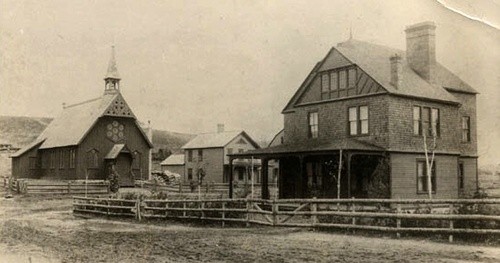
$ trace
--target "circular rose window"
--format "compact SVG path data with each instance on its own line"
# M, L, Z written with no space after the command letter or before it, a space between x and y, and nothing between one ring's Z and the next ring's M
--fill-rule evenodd
M113 121L113 122L107 125L107 129L106 136L113 141L116 142L123 139L124 137L124 125L119 123L118 121Z

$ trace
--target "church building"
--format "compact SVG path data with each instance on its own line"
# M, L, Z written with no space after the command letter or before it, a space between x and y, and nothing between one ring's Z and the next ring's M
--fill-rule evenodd
M104 79L105 85L104 94L97 98L66 106L58 117L54 119L35 141L18 151L12 155L12 174L14 178L74 180L88 179L99 180L105 180L112 169L119 175L120 186L134 186L134 180L148 179L150 172L150 157L153 146L150 139L140 125L137 119L120 92L120 77L117 70L115 56L113 47L107 73Z

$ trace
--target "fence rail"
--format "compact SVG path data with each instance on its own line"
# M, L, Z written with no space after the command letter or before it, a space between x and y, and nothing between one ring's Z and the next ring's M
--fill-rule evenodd
M37 180L8 180L4 182L4 187L10 188L12 192L20 194L32 194L61 195L68 194L72 195L83 194L88 194L92 195L99 194L109 194L109 181L92 181L88 182L84 181L59 181Z
M228 222L237 222L244 223L248 226L252 224L277 226L377 230L375 231L394 232L399 238L401 233L412 232L444 233L449 235L449 241L453 242L453 234L465 233L472 234L500 234L500 215L476 214L463 214L459 213L465 208L481 205L500 205L500 199L432 200L415 199L409 200L363 199L282 199L275 200L245 199L180 200L129 200L74 197L73 210L75 214L96 214L136 218L138 220L150 218L169 219L187 219L220 222L223 226ZM429 211L422 213L423 205L429 205ZM402 205L416 204L411 209Z

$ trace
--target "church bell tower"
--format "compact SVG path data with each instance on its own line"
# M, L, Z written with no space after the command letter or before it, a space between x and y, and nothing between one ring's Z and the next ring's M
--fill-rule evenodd
M112 46L111 55L111 57L108 66L107 73L104 79L105 81L105 94L110 94L119 93L120 91L120 85L119 87L120 77L116 66L115 51L114 46Z

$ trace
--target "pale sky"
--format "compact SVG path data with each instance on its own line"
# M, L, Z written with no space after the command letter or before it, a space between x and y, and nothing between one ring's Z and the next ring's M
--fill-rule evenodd
M498 1L442 0L388 1L144 1L0 1L0 115L55 117L61 112L63 102L70 104L100 96L104 89L104 77L112 44L116 45L116 55L121 81L122 93L136 115L143 122L150 120L155 128L190 133L216 131L216 123L224 123L227 130L244 129L257 140L270 139L283 127L283 118L280 112L317 61L321 60L332 46L347 39L351 27L355 39L405 49L404 26L424 21L433 21L437 24L436 35L438 60L480 92L478 100L480 163L499 162L500 150L500 42ZM476 22L477 18L484 19L487 23ZM466 12L473 20L459 13Z

